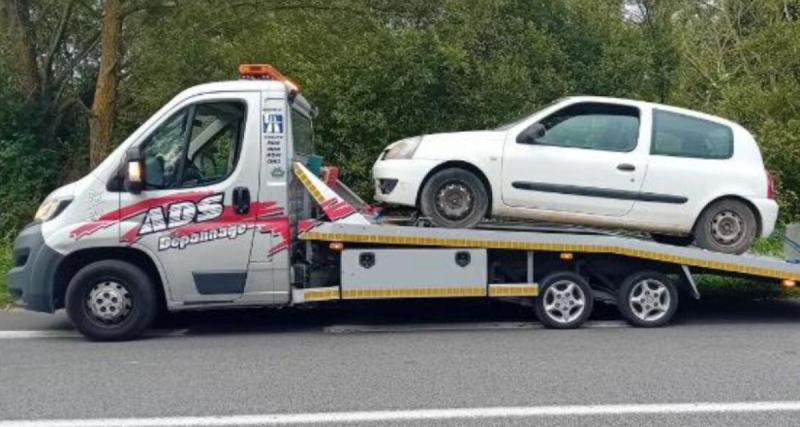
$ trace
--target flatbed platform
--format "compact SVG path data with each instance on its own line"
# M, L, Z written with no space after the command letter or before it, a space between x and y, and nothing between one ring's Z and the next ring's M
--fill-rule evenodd
M390 245L395 246L502 249L507 250L568 252L581 253L603 253L637 258L698 268L711 271L732 273L760 278L787 280L800 280L800 264L789 263L778 258L747 254L737 255L718 253L694 247L679 247L631 237L603 235L544 232L487 230L477 229L450 229L372 224L363 225L329 222L320 222L300 235L300 239L335 242Z

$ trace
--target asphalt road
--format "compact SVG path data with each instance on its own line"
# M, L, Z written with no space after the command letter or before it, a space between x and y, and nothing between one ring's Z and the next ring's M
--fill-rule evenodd
M29 425L52 425L43 420L94 420L96 426L125 422L129 425L177 425L293 423L321 424L326 422L392 425L672 425L693 426L798 425L800 403L800 303L783 301L706 302L689 306L671 327L649 330L624 327L611 309L601 309L590 327L569 331L544 330L532 321L527 308L501 303L485 304L442 302L427 304L377 304L316 311L257 311L191 314L168 318L148 338L126 343L90 343L76 336L62 315L52 316L13 311L0 313L0 421L0 427L11 426L11 421L30 420Z

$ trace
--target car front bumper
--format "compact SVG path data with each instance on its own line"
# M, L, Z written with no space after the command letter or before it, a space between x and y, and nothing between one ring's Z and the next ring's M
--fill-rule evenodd
M378 160L373 167L373 178L375 190L375 199L380 202L391 204L409 206L415 206L419 192L425 178L431 170L443 162L442 161L413 159L395 159L391 160Z

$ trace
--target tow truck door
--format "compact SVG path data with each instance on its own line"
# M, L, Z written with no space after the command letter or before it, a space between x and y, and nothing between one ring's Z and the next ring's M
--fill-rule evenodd
M231 301L241 298L247 281L249 260L261 206L256 199L259 192L261 96L259 91L242 92L220 92L193 97L177 105L149 130L142 139L145 167L145 189L140 194L120 193L120 241L150 253L157 261L167 281L167 300L173 304L200 302Z

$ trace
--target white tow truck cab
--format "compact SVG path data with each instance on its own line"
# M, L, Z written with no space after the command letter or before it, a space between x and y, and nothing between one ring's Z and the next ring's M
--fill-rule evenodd
M595 299L617 304L625 318L639 326L659 326L668 322L677 307L679 285L697 297L690 270L792 282L800 277L800 267L780 260L721 254L608 235L479 229L437 229L383 224L361 200L336 179L336 169L322 169L320 157L313 155L313 108L300 93L300 87L270 65L241 65L242 80L198 85L179 94L144 123L89 175L50 194L39 209L35 221L22 230L14 245L14 266L9 275L11 293L29 310L49 312L64 308L77 329L93 340L132 339L149 326L160 309L178 310L258 306L285 306L311 302L387 298L498 297L534 298L536 313L545 325L558 328L576 328L589 317Z

